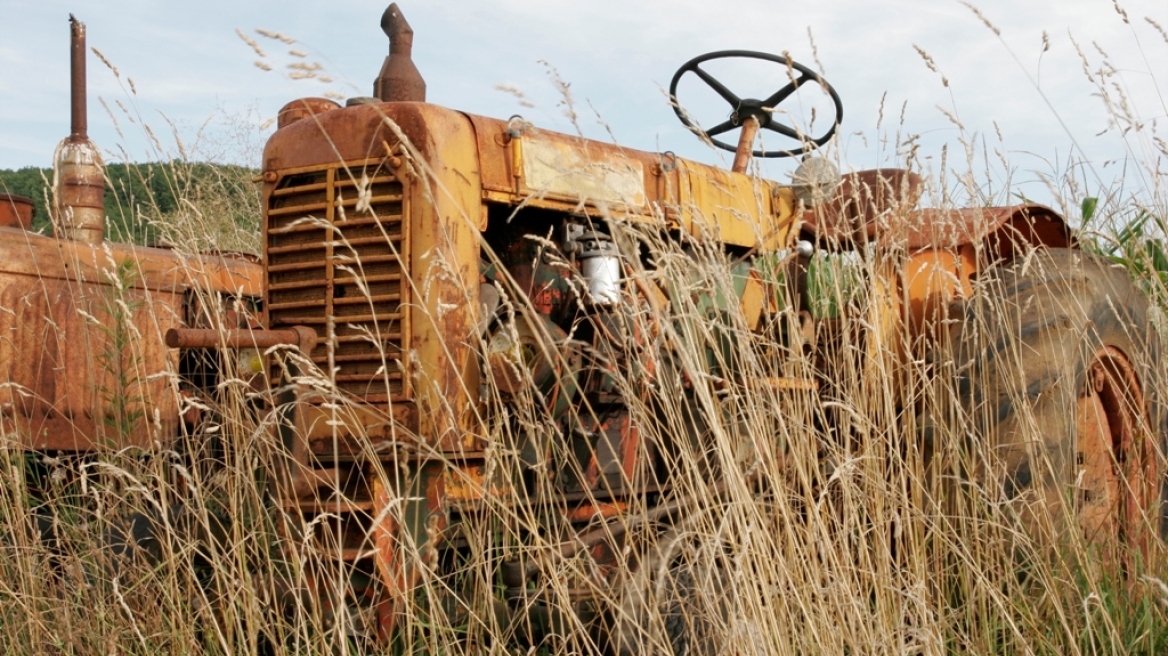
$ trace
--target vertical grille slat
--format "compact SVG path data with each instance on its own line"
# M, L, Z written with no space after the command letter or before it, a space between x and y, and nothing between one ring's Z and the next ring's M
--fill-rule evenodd
M409 337L403 312L410 302L406 265L408 258L407 204L402 185L377 162L333 166L284 176L268 198L264 254L267 262L266 309L270 329L309 324L322 338L310 356L325 371L330 373L338 389L368 401L405 400L411 397L405 372Z

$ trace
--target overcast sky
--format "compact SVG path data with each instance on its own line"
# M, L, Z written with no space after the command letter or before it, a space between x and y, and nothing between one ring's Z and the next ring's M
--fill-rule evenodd
M1168 0L1118 0L1130 21L1126 23L1111 0L985 0L975 4L1000 37L967 6L950 0L737 0L402 0L399 4L415 31L414 60L428 84L428 101L473 113L503 118L518 113L542 128L573 132L548 67L569 84L584 135L646 150L667 150L713 164L726 160L682 129L664 95L675 70L692 57L712 50L737 49L783 52L821 72L843 99L844 116L838 142L830 154L846 170L903 164L906 148L895 145L916 134L918 169L936 172L946 143L949 170L969 171L961 140L978 143L976 171L992 171L979 185L997 193L1010 169L1013 182L1032 196L1038 174L1060 175L1072 169L1089 187L1113 185L1127 162L1127 186L1150 184L1147 174L1136 181L1131 163L1157 161L1147 136L1123 139L1115 129L1072 41L1080 46L1093 73L1104 67L1104 51L1116 73L1110 80L1121 87L1141 120L1161 122L1143 131L1163 138L1168 92L1168 43L1153 22L1168 29ZM386 3L350 0L306 3L269 0L177 2L106 0L100 3L54 0L0 0L0 168L50 165L54 145L69 132L68 81L68 13L73 12L88 25L88 42L116 67L120 76L89 55L90 136L116 160L157 160L179 154L168 119L191 156L255 164L265 136L257 128L291 98L324 94L369 95L388 45L377 24ZM705 126L725 120L729 107L702 100L695 86L692 99L680 98ZM732 87L759 83L749 64L717 68ZM290 79L288 63L321 64L317 79ZM795 164L783 159L763 166L764 175L784 180ZM258 27L296 40L292 45L256 33ZM152 147L140 124L149 124L162 147ZM774 89L744 89L738 93L762 98ZM237 28L260 46L262 58L236 33ZM805 115L795 97L791 115ZM1092 167L1071 167L1086 157Z

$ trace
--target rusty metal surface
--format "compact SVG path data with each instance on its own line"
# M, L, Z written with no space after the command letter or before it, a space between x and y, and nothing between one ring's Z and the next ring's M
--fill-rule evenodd
M447 468L443 473L441 495L444 503L466 507L475 505L489 497L500 499L514 498L516 491L509 481L497 475L491 476L484 464L476 463L472 465L455 464Z
M435 567L448 519L445 509L444 481L446 465L440 462L427 462L416 466L402 467L403 472L396 477L403 482L396 488L379 477L374 480L372 488L373 512L377 520L370 532L375 551L375 565L387 592L386 606L380 611L380 627L385 637L389 637L403 612L407 612L419 587L421 568Z
M952 301L968 298L972 291L972 280L978 269L978 260L975 248L970 243L953 248L921 249L911 253L904 267L904 285L907 291L907 328L911 336L925 336L933 340L953 325L946 320L959 318L950 314L956 311L951 305Z
M412 61L411 53L412 49L413 31L395 2L385 10L381 20L381 26L390 42L390 51L374 84L374 96L385 102L425 102L426 84Z
M116 295L108 284L0 273L0 375L6 382L0 389L0 422L15 430L27 448L76 450L97 447L149 446L157 439L165 440L177 434L178 406L166 374L177 370L177 353L165 349L158 324L181 319L182 293L134 289ZM157 410L158 422L146 420Z
M878 242L885 246L903 246L910 252L927 249L957 249L966 244L985 242L994 257L1011 258L1017 247L1027 245L1061 248L1072 246L1071 231L1062 216L1046 206L1027 204L1003 207L949 209L914 209L922 191L922 180L917 174L900 169L875 169L844 175L834 200L805 212L801 229L804 236L829 247L852 248L860 244Z
M262 269L257 263L228 256L185 256L175 251L104 243L104 171L99 150L87 137L85 25L71 15L71 135L62 141L55 157L56 204L52 218L61 240L27 232L33 214L29 200L5 194L0 206L0 339L0 432L17 436L23 448L74 451L102 448L150 447L178 436L180 391L176 382L180 354L167 348L162 335L167 328L183 325L190 317L193 296L257 297L261 293Z
M1098 349L1087 369L1083 388L1079 391L1075 410L1076 442L1079 476L1076 482L1079 523L1087 540L1109 551L1125 540L1131 552L1105 554L1117 561L1126 559L1131 566L1136 558L1146 560L1154 558L1155 531L1147 529L1147 509L1156 507L1160 493L1160 475L1155 440L1148 437L1146 425L1144 395L1136 369L1126 355L1117 348L1108 346Z
M598 502L588 503L569 510L566 515L566 519L573 523L583 523L598 520L609 520L620 516L628 510L628 504L622 500L612 502Z
M478 323L479 250L478 241L481 201L472 127L462 114L418 102L348 106L280 129L265 149L265 171L274 174L264 188L265 219L264 228L268 282L265 325L272 330L308 324L322 337L312 357L341 390L383 407L396 416L400 404L416 404L417 412L405 412L420 424L401 427L451 451L478 450L473 399L478 389L478 359L465 336L476 334ZM398 129L418 150L403 149Z
M732 172L739 173L745 173L750 162L753 149L753 142L760 128L760 123L758 118L754 116L750 116L742 125L742 130L740 134L739 141L731 169Z
M952 301L967 297L971 290L971 280L981 266L994 261L1011 259L1021 249L1036 246L1062 248L1074 246L1070 228L1059 214L1042 205L1028 204L1005 207L950 209L912 209L921 194L921 179L915 174L900 169L878 169L845 175L834 201L804 213L803 235L828 247L853 248L865 243L876 243L885 248L902 248L909 254L903 270L907 304L905 317L909 334L934 339L939 337Z
M279 111L277 117L277 127L282 128L297 121L340 108L340 104L325 98L309 97L294 100L283 106Z
M903 216L915 207L923 190L923 181L917 174L901 169L875 169L861 171L841 176L841 183L833 199L821 206L807 210L804 214L802 230L807 237L833 247L849 248L876 240L880 219L890 214Z
M1021 204L1007 207L948 209L923 209L910 213L906 218L905 243L909 250L932 248L952 248L985 241L995 257L1006 259L1012 257L1016 249L1028 245L1063 248L1072 246L1071 230L1062 216L1050 208L1036 204Z
M128 269L135 275L125 283L130 287L146 289L179 290L194 286L203 289L226 292L241 291L243 295L258 296L262 293L263 273L261 266L243 259L225 256L187 256L172 250L104 242L101 246L72 241L63 241L17 229L0 227L0 271L37 277L57 278L101 284L108 281L106 271L113 269Z
M601 214L611 212L632 221L659 224L664 215L666 228L683 230L702 239L716 237L731 245L767 251L786 247L794 221L790 191L773 182L663 154L640 151L527 126L520 137L510 136L509 122L467 114L475 129L483 198L489 202L547 208L576 214L580 205L595 207ZM573 156L543 163L544 168L558 173L529 180L532 164L527 160L534 150L538 155L556 149ZM611 185L614 172L619 173L622 186L629 189L626 179L632 171L640 178L634 193L623 192L622 198L597 197L596 189ZM539 179L559 180L560 186L540 185Z
M315 331L305 326L298 326L292 329L280 330L201 329L193 328L172 328L166 331L164 341L169 348L268 348L281 345L298 346L307 354L311 351L318 339Z
M1069 248L1074 246L1071 230L1059 213L1034 203L1007 207L971 208L950 210L924 209L913 211L904 217L901 231L890 230L879 239L886 246L902 244L908 252L903 278L908 300L907 321L910 335L934 339L940 336L946 320L959 318L950 316L950 302L968 297L972 292L972 280L981 268L995 262L1008 260L1029 247Z
M481 200L575 212L579 205L603 204L607 211L617 211L633 220L657 223L663 213L668 225L707 238L713 235L732 245L770 250L786 246L793 223L792 204L776 183L669 156L629 149L530 127L522 138L509 139L507 121L462 114L429 104L390 103L352 106L318 115L316 121L298 121L278 131L265 149L264 170L271 173L312 166L322 166L377 157L401 158L395 127L407 136L445 187L474 192ZM532 165L525 160L528 148L588 154L586 160L561 161L561 177L577 177L577 191L556 187L532 188L524 175ZM594 198L595 189L603 186L614 171L635 171L639 179L637 203L629 204ZM474 202L457 211L478 227L481 223L480 202ZM446 154L437 160L433 146L443 142ZM454 143L454 133L470 137L471 141ZM550 172L557 165L554 161L542 165ZM555 180L558 176L542 174L541 179ZM469 120L472 130L461 127Z
M85 25L70 14L69 18L70 24L71 45L70 52L71 74L71 132L70 139L75 142L84 142L88 140L87 129L87 87L86 64L86 30Z
M411 248L410 232L404 222L409 210L404 187L391 170L376 162L363 166L334 166L283 176L268 196L265 244L267 265L266 326L275 331L307 325L323 339L310 354L323 371L334 371L338 388L372 402L404 401L410 398L409 381L404 375L411 346L407 316L413 294L406 274Z
M32 199L22 196L4 193L0 195L0 227L18 227L26 230L31 229L32 223L35 213L35 206Z
M1026 204L1007 207L971 208L950 210L924 209L914 211L904 217L901 231L891 229L879 238L883 246L902 245L909 254L902 273L907 299L906 327L910 336L934 340L943 336L951 322L951 302L969 297L972 292L972 281L980 269L995 262L1006 261L1032 247L1066 248L1075 246L1071 231L1062 216L1043 205Z
M323 456L334 455L344 457L365 455L370 444L388 441L404 445L415 444L419 441L417 433L411 428L420 425L416 404L405 402L386 404L376 404L368 403L348 406L341 412L319 405L319 399L306 399L300 409L305 417L304 424L308 432L307 437L313 452Z
M89 141L74 141L70 138L60 143L55 167L57 210L56 223L60 230L59 237L96 244L103 240L105 215L104 202L104 164L96 146Z
M100 246L36 235L17 228L0 228L0 381L0 428L20 435L25 448L57 450L82 450L100 447L148 446L178 435L178 397L169 376L177 371L178 353L164 346L163 331L184 321L184 293L191 288L256 295L260 292L260 267L252 263L217 257L185 259L171 251L106 243ZM124 403L119 412L113 394L120 394ZM111 280L117 280L122 291L116 291Z
M643 484L645 475L641 468L651 468L656 453L651 444L644 443L637 427L625 411L601 419L597 425L587 427L587 433L592 436L591 455L583 469L583 475L578 483L585 489L596 490L635 490L634 482ZM580 465L573 463L573 467Z
M682 230L701 240L717 239L728 245L744 247L764 252L776 250L789 245L791 233L795 225L795 215L783 212L791 208L779 202L779 193L774 183L753 177L686 161L680 160L677 167L681 170L677 217Z
M55 224L64 238L97 244L103 240L105 215L104 202L105 179L103 162L98 148L87 137L85 25L70 15L71 33L71 107L72 127L70 136L59 144L54 162Z

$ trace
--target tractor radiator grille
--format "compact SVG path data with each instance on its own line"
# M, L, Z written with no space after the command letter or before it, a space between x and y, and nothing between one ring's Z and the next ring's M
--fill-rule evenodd
M403 376L409 347L409 325L404 309L409 306L409 289L405 264L409 262L409 237L406 225L407 208L402 185L380 162L290 172L281 177L268 199L265 239L266 273L266 312L270 329L304 325L316 330L320 340L311 357L339 389L370 402L408 399L408 380Z

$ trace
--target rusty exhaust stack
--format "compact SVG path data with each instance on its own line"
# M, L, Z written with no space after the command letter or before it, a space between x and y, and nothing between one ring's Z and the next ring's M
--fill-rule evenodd
M102 242L104 230L104 165L98 149L87 136L86 77L86 49L85 26L70 13L71 37L71 134L58 145L54 163L54 189L56 204L56 224L59 237L96 244Z
M70 14L71 50L71 128L70 141L74 143L84 142L88 140L87 131L87 96L86 47L85 25Z
M381 27L390 40L389 54L384 61L379 77L375 80L374 95L383 102L395 102L404 101L425 102L426 84L411 59L413 32L397 5L393 3L385 11L381 20Z

